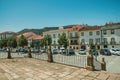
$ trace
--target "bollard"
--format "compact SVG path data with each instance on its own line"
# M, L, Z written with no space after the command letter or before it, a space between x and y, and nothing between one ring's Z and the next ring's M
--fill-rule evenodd
M104 59L104 58L103 56L101 66L102 70L106 71L106 63Z
M91 50L89 50L89 52L87 56L87 65L86 69L92 71L94 70L93 61L93 55L91 54Z

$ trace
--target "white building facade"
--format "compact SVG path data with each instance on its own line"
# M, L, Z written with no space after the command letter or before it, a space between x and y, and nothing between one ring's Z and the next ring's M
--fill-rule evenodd
M113 25L111 26L107 26L101 27L101 37L102 41L101 46L103 48L120 48L120 25Z
M58 41L59 37L63 34L61 33L65 33L67 38L68 38L68 34L69 36L68 31L69 30L65 29L61 28L63 29L54 30L43 32L43 36L50 35L52 38L52 46L50 47L55 48L59 48L59 44Z
M79 34L80 38L80 45L81 47L80 48L86 49L88 47L97 48L95 49L100 49L101 37L101 32L100 27L84 27L84 28L80 30Z
M3 38L7 39L13 36L15 36L15 38L18 34L19 33L11 32L4 32L0 33L0 39L4 39Z

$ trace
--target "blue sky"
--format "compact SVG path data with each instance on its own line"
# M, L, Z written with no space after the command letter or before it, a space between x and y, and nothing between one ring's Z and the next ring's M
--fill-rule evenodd
M16 32L21 30L25 28L31 29L32 28L39 29L45 27L52 27L68 25L75 24L81 24L98 25L102 25L108 22L112 21L113 22L120 22L120 0L0 0L0 32L8 31L12 31Z

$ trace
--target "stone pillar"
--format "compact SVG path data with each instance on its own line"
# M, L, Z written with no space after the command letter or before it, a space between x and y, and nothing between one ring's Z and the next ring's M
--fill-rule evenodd
M104 59L104 58L103 56L101 66L102 70L106 71L106 63Z
M11 54L10 48L7 48L8 56L7 58L10 59L12 59Z
M32 58L31 52L31 48L29 46L28 51L28 57L31 58Z
M90 49L87 55L87 65L86 69L92 71L94 70L93 59L93 54L92 56L91 51Z

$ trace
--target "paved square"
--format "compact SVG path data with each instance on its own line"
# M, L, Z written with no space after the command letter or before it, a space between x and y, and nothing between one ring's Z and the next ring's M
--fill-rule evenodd
M47 61L43 61L36 59L30 58L32 59L28 58L16 58L14 59L0 59L0 80L120 80L120 74L115 74L104 71L89 71L85 69L76 67L69 66L55 63L48 63Z

